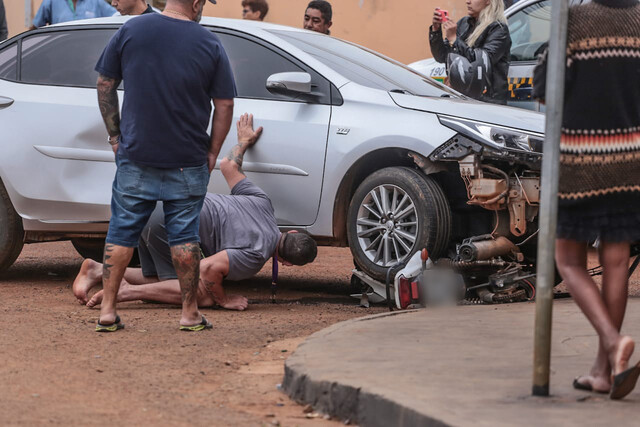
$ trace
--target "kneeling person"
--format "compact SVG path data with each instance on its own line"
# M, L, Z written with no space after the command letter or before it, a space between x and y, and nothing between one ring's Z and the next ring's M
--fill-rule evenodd
M200 216L200 231L201 247L205 257L200 263L200 282L198 292L198 306L208 306L216 304L228 309L243 310L247 308L247 299L240 296L227 296L222 285L223 280L243 280L254 276L270 258L274 257L284 265L303 265L313 261L318 253L315 241L307 235L295 232L281 233L278 228L271 202L266 194L246 177L242 170L243 155L259 138L263 128L253 131L253 117L245 113L238 122L238 143L221 162L221 170L231 190L231 195L207 194ZM127 268L117 301L149 300L166 303L179 304L181 300L180 288L172 261L161 210L156 210L142 234L138 248L142 269ZM102 290L87 302L87 292L101 281L102 265L94 261L86 259L73 286L73 292L80 302L92 307L100 303L102 299Z

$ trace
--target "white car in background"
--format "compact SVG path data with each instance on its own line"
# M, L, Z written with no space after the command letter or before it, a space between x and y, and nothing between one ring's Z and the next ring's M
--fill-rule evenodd
M531 99L532 91L533 70L538 56L549 41L551 13L551 0L521 0L505 11L512 41L511 54L511 62L508 77L510 94L507 105L539 111L541 106L535 101ZM447 72L445 64L438 63L432 58L410 63L409 67L425 75L442 82L447 78ZM571 5L586 4L590 0L569 0Z
M372 278L383 279L388 270L420 249L427 248L434 259L455 255L456 245L473 236L504 236L516 243L524 242L536 229L540 149L543 138L543 116L533 112L466 100L450 89L375 52L332 37L293 28L249 21L204 18L201 24L219 36L230 59L238 87L234 116L250 111L265 130L259 143L245 154L244 172L271 197L280 227L310 233L321 245L350 246L357 266ZM82 255L99 257L109 223L111 186L116 167L97 105L95 63L112 34L130 17L113 17L51 26L22 34L0 44L0 260L0 270L11 266L25 243L70 239ZM216 169L208 189L213 192L227 192L225 181ZM236 133L231 131L222 149L223 154L236 144Z

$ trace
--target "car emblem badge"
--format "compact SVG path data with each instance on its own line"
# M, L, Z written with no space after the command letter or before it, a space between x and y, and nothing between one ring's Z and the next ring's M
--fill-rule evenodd
M348 128L338 128L337 130L337 134L340 135L348 135L348 134L350 131L350 129Z

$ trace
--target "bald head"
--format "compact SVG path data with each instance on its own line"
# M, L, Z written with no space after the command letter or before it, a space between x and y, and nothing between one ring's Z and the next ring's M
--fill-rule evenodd
M188 17L195 22L199 22L201 19L204 7L206 0L167 0L165 9L163 14L174 12L179 12L180 15L183 15ZM214 3L216 2L212 0L208 0Z
M147 4L145 0L112 0L111 4L120 14L124 16L131 15L141 15L147 8Z

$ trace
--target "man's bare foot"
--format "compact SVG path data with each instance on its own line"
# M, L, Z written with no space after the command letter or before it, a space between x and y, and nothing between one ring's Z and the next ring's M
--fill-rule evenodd
M101 290L92 296L92 297L86 304L87 307L91 308L96 307L96 306L101 304L103 297L103 290Z
M117 302L132 301L133 296L132 292L132 286L127 282L123 281L120 286L117 296ZM100 305L103 299L103 289L94 294L92 297L86 304L87 307L92 308Z
M194 313L185 313L183 310L182 316L180 322L180 326L188 326L186 327L199 325L203 320L204 316L198 311Z
M102 264L99 263L90 259L85 259L82 263L80 271L74 281L72 288L74 296L75 296L80 304L88 304L88 293L91 288L101 283L102 277Z
M228 295L225 301L219 303L221 307L230 310L244 311L248 306L248 298L238 295Z
M630 358L634 351L635 344L632 338L628 336L621 336L612 351L609 352L612 369L611 375L614 376L628 369Z
M609 393L611 386L610 377L607 375L603 376L585 375L575 379L575 383L577 383L584 387L585 389L589 389L594 392L601 393Z

